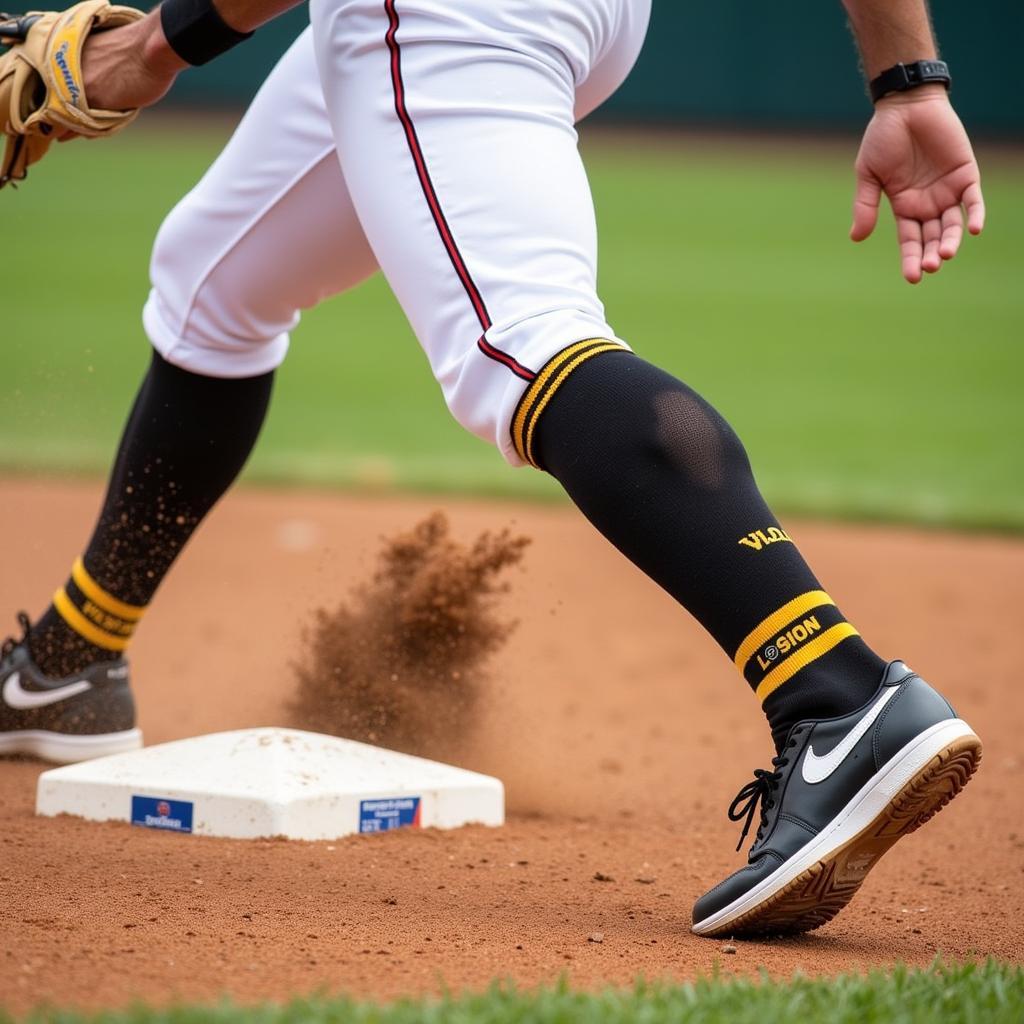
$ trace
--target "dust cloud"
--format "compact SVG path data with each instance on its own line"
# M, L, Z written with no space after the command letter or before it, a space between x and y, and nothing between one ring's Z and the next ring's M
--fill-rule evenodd
M354 588L336 607L318 609L303 636L303 649L293 663L298 685L288 708L290 721L298 727L332 734L438 759L456 760L470 738L489 685L488 664L516 626L501 614L501 595L507 591L506 571L520 562L530 538L505 531L482 533L468 545L453 538L447 516L437 511L406 532L384 540L372 579Z

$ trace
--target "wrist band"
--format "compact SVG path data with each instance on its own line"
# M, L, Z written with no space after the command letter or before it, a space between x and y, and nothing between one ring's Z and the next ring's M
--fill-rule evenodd
M240 33L227 24L213 5L212 0L164 0L160 8L161 25L170 46L181 59L194 66L203 65L250 37L253 33Z
M906 91L930 83L941 83L949 91L951 79L947 63L939 60L921 60L907 64L900 63L884 71L870 82L869 89L872 102L876 103L888 93Z

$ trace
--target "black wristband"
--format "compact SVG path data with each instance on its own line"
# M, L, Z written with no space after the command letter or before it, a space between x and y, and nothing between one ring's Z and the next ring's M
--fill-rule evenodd
M922 60L907 64L900 63L884 71L870 82L869 89L872 102L876 103L888 93L906 91L930 83L941 83L949 90L951 83L951 78L947 64L939 60Z
M164 0L160 8L161 25L170 46L181 59L194 66L203 65L250 37L253 33L241 33L227 25L214 6L212 0Z

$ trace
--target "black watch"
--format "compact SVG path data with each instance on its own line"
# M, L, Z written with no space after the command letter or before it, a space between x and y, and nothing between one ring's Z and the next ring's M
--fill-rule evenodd
M884 71L870 82L869 89L872 102L876 103L889 93L906 91L928 83L942 83L949 90L951 83L951 78L947 64L939 60L922 60L907 64L900 63Z

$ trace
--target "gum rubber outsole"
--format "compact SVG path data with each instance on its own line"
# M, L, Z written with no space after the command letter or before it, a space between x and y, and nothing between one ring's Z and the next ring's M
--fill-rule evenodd
M701 933L706 937L758 937L791 935L813 930L827 923L846 906L859 889L871 867L901 838L916 830L950 802L968 782L980 763L982 746L977 736L970 734L952 741L921 768L875 819L855 836L820 860L752 910L716 929Z

